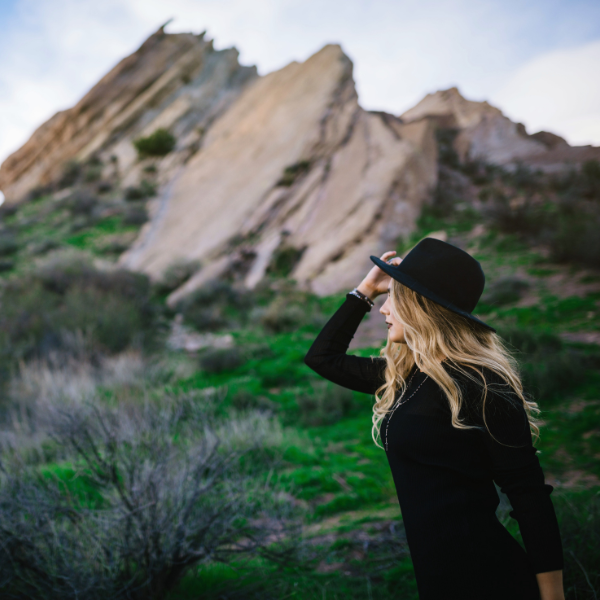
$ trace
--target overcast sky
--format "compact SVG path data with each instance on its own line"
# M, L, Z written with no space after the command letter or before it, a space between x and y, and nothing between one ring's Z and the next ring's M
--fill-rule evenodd
M513 119L524 123L531 134L543 128L563 136L572 144L600 144L600 0L454 0L0 0L0 162L26 141L35 128L57 111L74 105L84 93L123 57L137 49L143 40L171 17L167 32L206 31L217 49L234 46L239 50L241 64L256 65L261 76L294 60L303 61L327 43L339 43L354 63L354 76L362 107L400 114L415 104L427 93L456 85L467 99L489 101Z

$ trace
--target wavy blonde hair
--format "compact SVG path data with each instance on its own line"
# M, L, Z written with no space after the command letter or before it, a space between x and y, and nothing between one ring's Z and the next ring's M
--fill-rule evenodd
M539 437L539 426L544 423L531 414L540 412L538 404L526 397L523 390L518 363L497 334L480 326L434 302L392 278L390 298L392 315L404 325L405 344L392 342L389 338L379 354L386 359L385 382L375 392L376 401L373 408L372 438L378 447L383 448L379 442L381 421L392 407L399 389L402 394L406 388L406 377L415 364L438 384L448 399L452 415L451 424L458 429L470 429L478 427L464 424L459 418L463 397L460 387L435 357L446 356L452 366L483 388L483 417L486 424L485 409L488 387L481 369L487 367L501 377L512 389L523 403L531 429L535 433L536 442ZM507 403L514 401L506 394ZM478 372L482 378L474 377Z

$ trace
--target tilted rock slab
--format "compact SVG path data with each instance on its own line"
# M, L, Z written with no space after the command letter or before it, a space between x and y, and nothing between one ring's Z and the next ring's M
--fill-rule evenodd
M589 146L571 147L562 137L544 131L529 135L523 124L513 122L498 109L486 102L478 102L466 100L455 87L429 94L415 106L400 116L404 123L413 123L423 119L434 119L439 127L458 128L458 134L453 144L461 161L470 160L479 160L498 165L512 165L520 162L534 168L553 171L591 159L600 159L600 148Z
M236 48L215 51L211 40L204 39L204 33L196 35L190 33L166 34L163 27L148 38L136 52L122 60L89 91L73 108L59 112L37 129L22 147L6 159L0 167L0 187L9 203L20 202L33 188L46 185L59 178L66 162L71 160L84 161L94 155L108 163L111 156L116 158L122 186L138 185L143 162L138 161L132 140L140 136L146 136L161 127L168 129L178 138L175 151L155 164L159 173L159 182L169 181L175 168L185 161L197 147L205 130L216 117L227 108L246 84L257 76L256 67L240 67Z
M168 299L171 304L213 277L232 275L251 289L261 280L275 250L282 245L303 251L290 276L302 286L323 295L356 286L372 266L369 255L395 248L398 237L411 231L422 204L429 197L437 177L437 151L431 122L427 118L406 126L390 114L367 112L359 106L352 75L352 64L339 45L327 45L303 63L294 62L281 69L253 81L206 133L201 148L171 181L153 207L153 218L121 261L124 266L143 271L158 280L170 264L182 259L198 259L204 267ZM294 181L281 182L286 167L296 168L298 175Z

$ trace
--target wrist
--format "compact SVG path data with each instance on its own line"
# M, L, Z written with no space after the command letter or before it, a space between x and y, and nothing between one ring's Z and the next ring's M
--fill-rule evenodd
M362 283L358 285L356 289L360 292L367 296L371 301L374 301L378 294L376 290L371 287L363 282L360 282Z

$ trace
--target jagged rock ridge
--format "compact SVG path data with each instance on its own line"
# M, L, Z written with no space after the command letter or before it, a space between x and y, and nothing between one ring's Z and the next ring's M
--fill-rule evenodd
M55 115L0 167L0 185L10 203L23 200L34 187L54 182L68 160L84 161L96 156L105 166L116 165L120 189L140 184L150 166L160 187L151 209L151 218L131 248L120 257L120 264L160 279L172 263L197 259L203 267L168 298L171 304L211 278L229 276L252 288L263 278L275 253L283 248L295 250L298 259L290 275L302 286L323 295L354 286L372 265L368 257L395 246L398 237L411 231L423 203L428 201L437 181L437 149L434 133L438 127L457 129L455 146L462 160L480 160L509 166L517 161L550 169L596 156L599 149L590 147L572 148L561 138L545 131L529 136L522 125L511 121L489 103L468 101L454 88L430 94L401 117L360 108L352 75L352 64L339 45L329 44L303 63L294 62L261 78L254 67L239 66L236 48L216 51L203 34L166 34L162 27L133 54L119 63L73 108ZM139 159L131 141L160 127L170 130L177 139L175 150L162 158Z
M176 151L158 164L161 182L167 181L177 165L182 163L197 147L206 128L237 96L245 84L257 76L256 67L240 67L236 48L214 51L212 40L206 40L203 33L196 35L190 33L167 34L162 27L143 43L138 50L121 61L108 73L72 108L58 113L36 130L28 141L0 165L0 186L8 203L20 202L33 188L46 185L58 179L66 162L70 160L84 161L94 155L108 163L108 157L116 158L122 186L137 183L141 168L131 141L136 137L146 135L161 127L170 129L177 137Z
M159 277L171 262L184 257L199 259L206 265L173 299L210 278L234 271L250 288L261 279L273 252L282 243L304 250L290 277L322 294L353 284L370 264L368 256L395 242L398 236L411 230L419 210L436 181L436 149L431 125L426 122L405 126L392 116L368 113L359 106L352 76L352 64L338 45L328 45L303 63L294 63L254 81L207 133L201 150L188 163L158 201L154 219L131 250L121 259L124 265ZM289 185L280 184L286 168L293 170L294 165L306 165L301 174ZM232 240L244 241L236 250L231 247Z
M433 119L439 127L456 128L458 132L454 145L461 160L480 160L499 165L510 165L519 162L532 167L550 171L562 169L567 165L575 165L586 160L600 158L600 148L590 146L572 147L561 137L544 130L529 136L523 124L511 121L497 108L486 102L478 102L466 100L455 87L429 94L415 106L400 116L404 123L418 122L423 119Z

